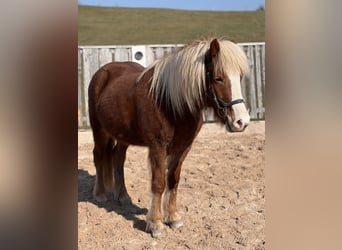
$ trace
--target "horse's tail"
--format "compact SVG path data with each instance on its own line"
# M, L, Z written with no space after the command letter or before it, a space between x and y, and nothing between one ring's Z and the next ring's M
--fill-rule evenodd
M100 170L97 174L102 174L103 178L103 183L106 191L112 191L114 187L114 171L112 163L112 154L114 142L111 138L104 136L100 121L98 119L96 109L100 96L106 86L107 86L110 74L108 70L104 68L100 68L93 76L90 82L88 90L88 98L89 118L91 127L92 127L95 145L94 152L99 155L101 155L101 159L96 164L101 165ZM96 150L100 150L102 152L95 152Z
M98 102L100 96L103 90L107 84L108 82L109 76L109 72L105 69L101 68L94 74L90 82L88 90L88 99L89 117L90 123L93 130L98 126L100 126L99 122L96 115L96 106Z

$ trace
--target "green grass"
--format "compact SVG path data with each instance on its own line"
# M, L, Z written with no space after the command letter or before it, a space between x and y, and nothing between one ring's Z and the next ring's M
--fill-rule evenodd
M78 6L78 39L79 45L123 45L146 44L161 44L186 43L200 37L215 36L224 36L230 39L234 39L240 42L259 42L265 40L265 11L241 12L223 12L201 11L190 11L163 9L114 8Z

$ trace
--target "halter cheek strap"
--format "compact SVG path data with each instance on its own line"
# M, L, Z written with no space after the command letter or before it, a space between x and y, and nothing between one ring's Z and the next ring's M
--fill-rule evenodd
M206 72L208 83L209 83L210 93L219 110L223 110L224 108L224 111L228 108L233 106L234 105L241 103L245 103L246 102L242 99L237 99L230 102L226 102L217 96L215 92L212 87L212 85L210 82L211 77L210 76L210 72L208 71Z

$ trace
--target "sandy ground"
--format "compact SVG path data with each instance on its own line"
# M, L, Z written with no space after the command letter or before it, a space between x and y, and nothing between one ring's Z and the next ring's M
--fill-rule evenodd
M179 229L173 229L166 227L166 233L162 238L156 239L144 231L146 226L145 219L150 203L150 183L146 148L132 146L128 148L125 170L125 178L128 191L134 204L123 208L118 202L111 200L102 205L97 203L92 197L92 190L95 177L95 169L92 158L92 152L93 144L91 131L80 131L78 146L79 150L78 163L78 241L79 249L265 249L265 175L264 171L265 161L265 122L252 122L244 133L227 133L224 128L214 124L205 124L195 141L183 165L178 194L178 206L185 225Z

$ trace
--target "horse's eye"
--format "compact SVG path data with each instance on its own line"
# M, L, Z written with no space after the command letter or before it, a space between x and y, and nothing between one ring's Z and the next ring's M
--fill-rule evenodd
M223 78L221 77L216 77L215 80L216 82L222 84L223 82Z

